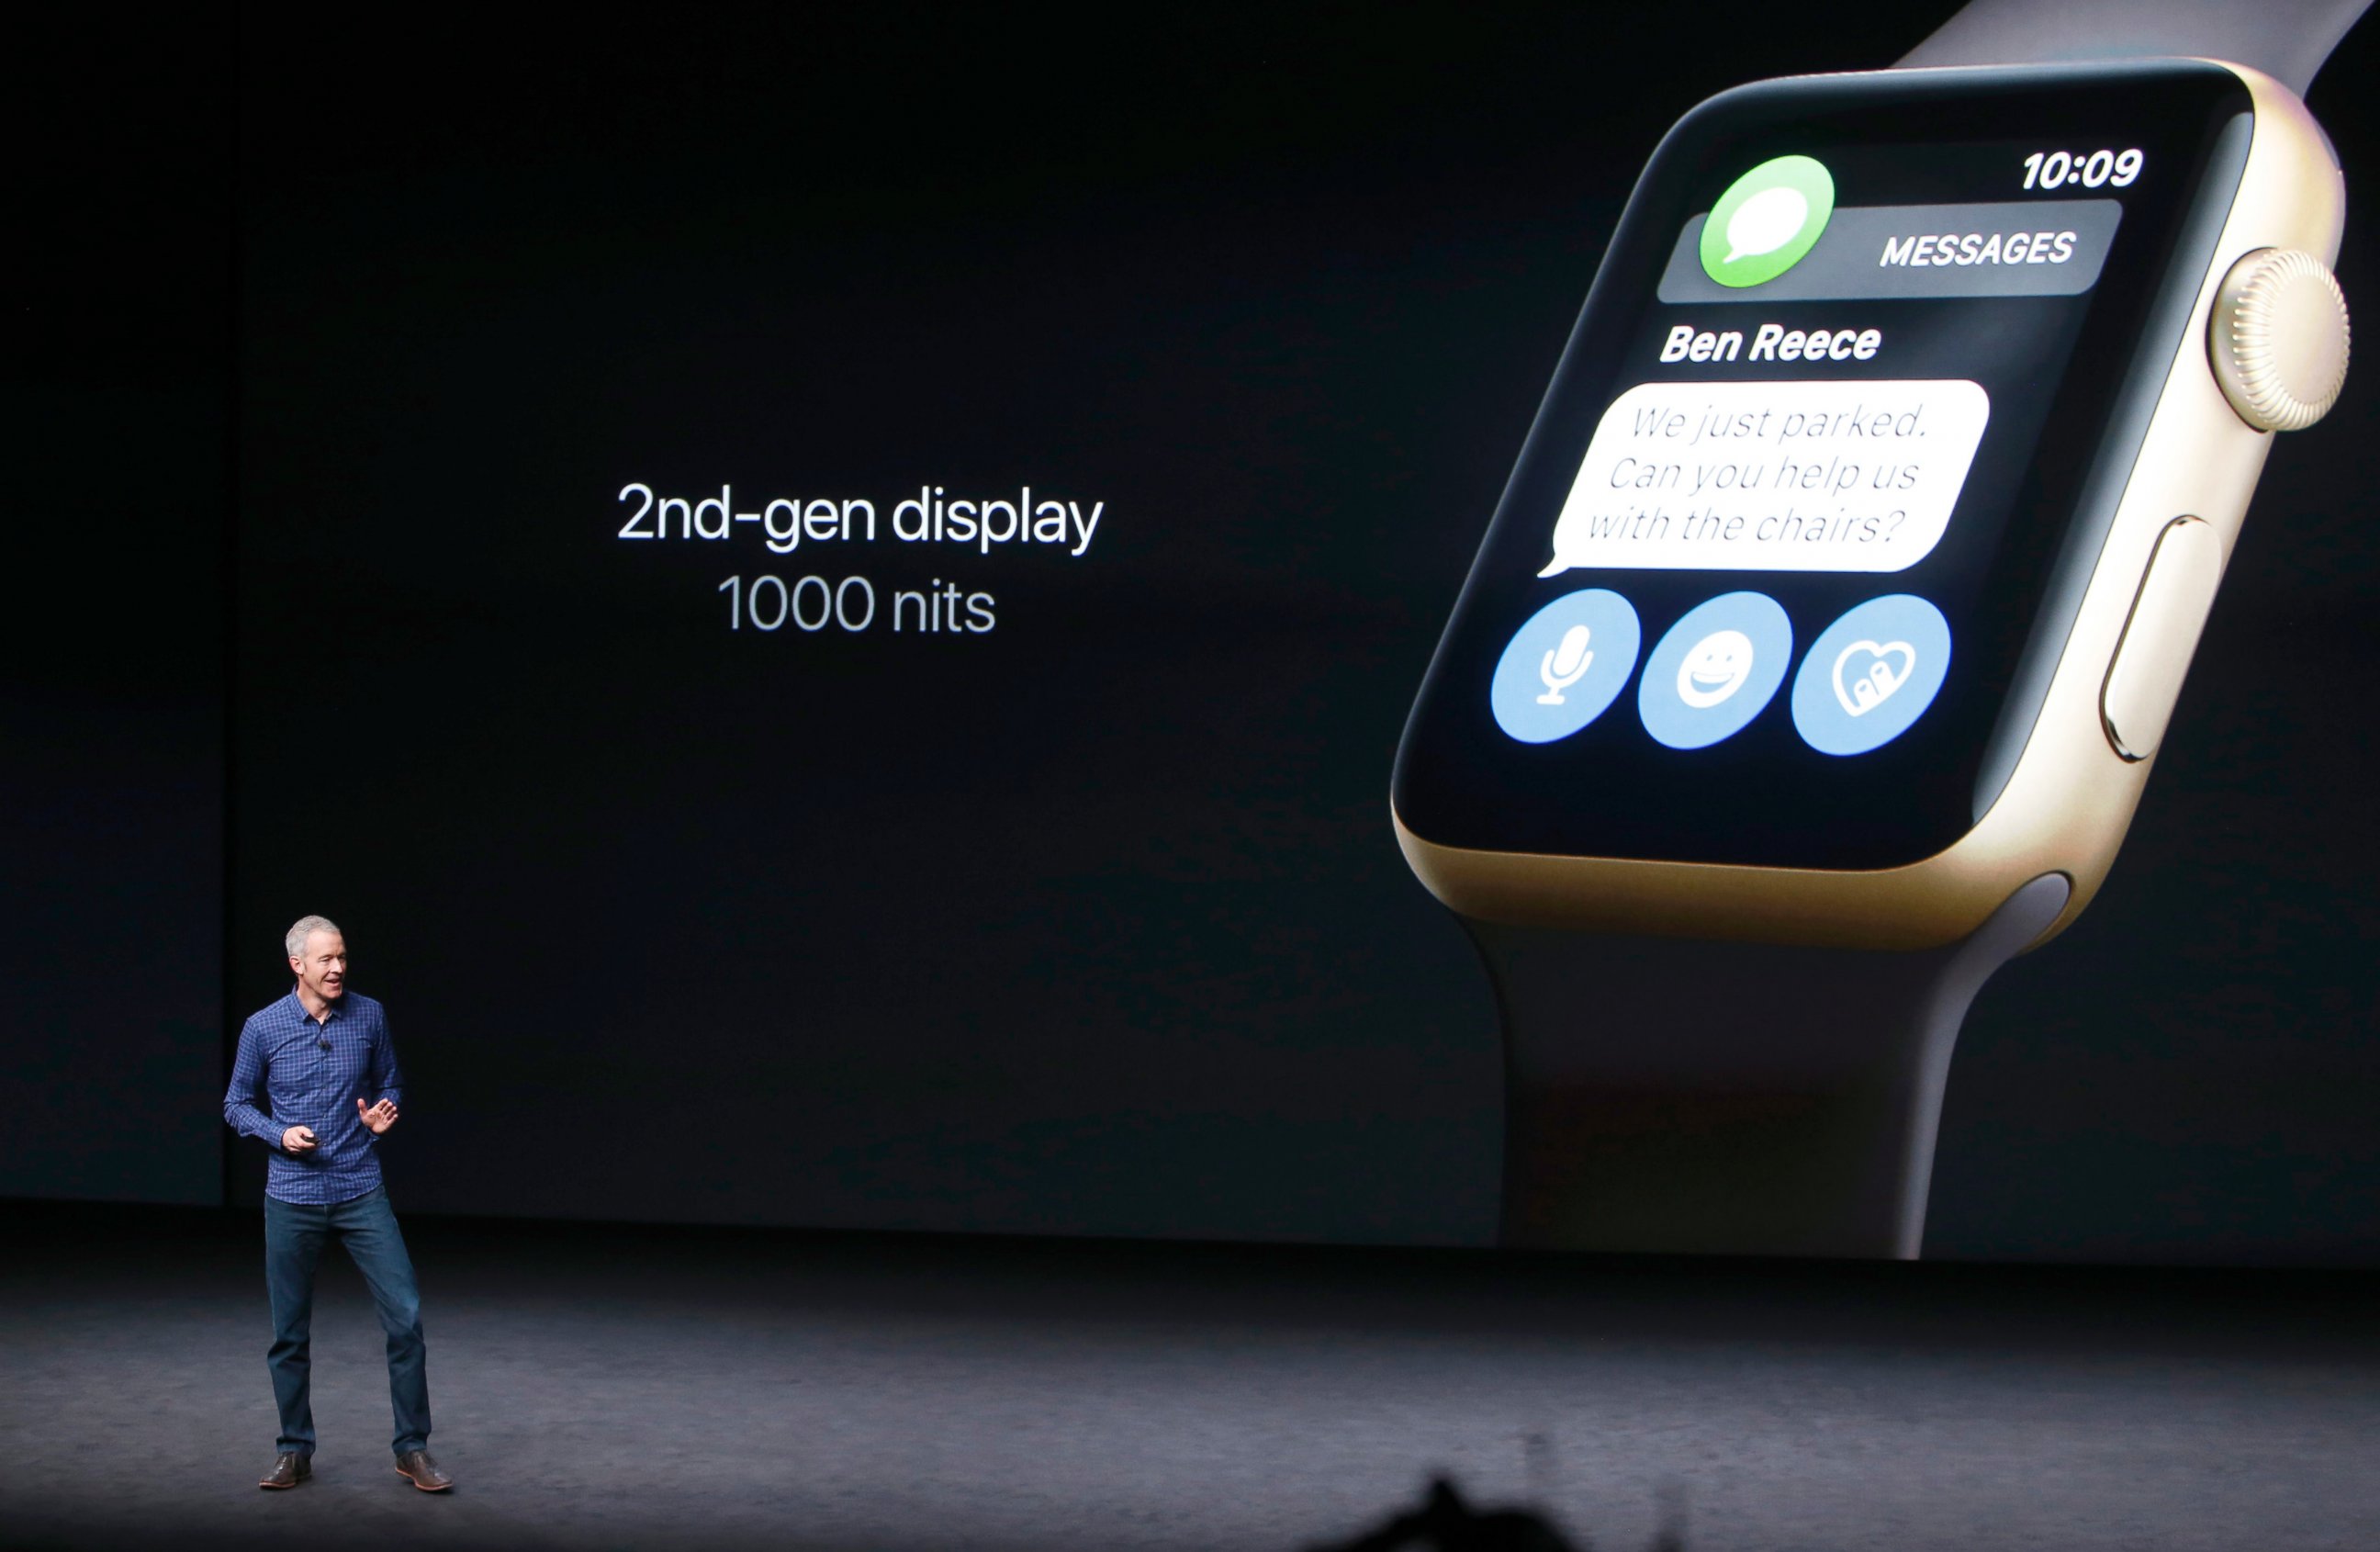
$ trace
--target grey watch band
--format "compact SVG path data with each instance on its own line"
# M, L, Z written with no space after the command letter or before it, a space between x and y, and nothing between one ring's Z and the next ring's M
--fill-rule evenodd
M1495 984L1504 1037L1507 1107L1501 1243L1524 1248L1914 1258L1919 1249L1941 1101L1953 1046L1969 1004L1989 976L2052 924L2069 899L2068 879L2051 873L2024 885L1972 936L1939 950L1897 952L1608 936L1465 920Z
M1524 1248L1912 1257L1920 1251L1943 1088L1961 1021L1984 982L2054 921L2070 896L2068 880L2052 873L2023 885L1971 937L1938 950L1907 953L1602 936L1466 920L1496 988L1504 1038L1507 1115L1501 1243ZM2261 69L2301 93L2371 0L1973 0L1900 61L1902 67L2067 63L2184 55L2218 58Z
M2185 55L2219 59L2261 69L2302 96L2327 56L2369 5L2371 0L1973 0L1899 62L1900 67L2095 62L2127 58Z

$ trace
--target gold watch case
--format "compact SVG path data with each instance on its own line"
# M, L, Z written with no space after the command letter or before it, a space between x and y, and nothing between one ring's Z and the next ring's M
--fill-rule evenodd
M1888 869L1840 871L1481 851L1439 845L1412 831L1390 806L1398 842L1414 872L1444 903L1465 915L1518 925L1888 950L1925 950L1964 939L2025 882L2047 873L2063 873L2071 884L2066 907L2031 947L2054 938L2091 902L2111 867L2154 761L2115 747L2103 711L2103 694L2120 648L2129 664L2155 661L2168 666L2153 679L2173 686L2155 719L2160 729L2206 617L2204 606L2134 609L2160 540L2179 518L2194 518L2210 528L2227 564L2273 437L2243 421L2217 383L2206 344L2219 289L2238 261L2259 249L2293 249L2334 262L2344 220L2344 183L2325 134L2288 87L2254 69L2213 60L2242 79L2252 97L2252 139L2237 194L2033 732L1998 798L1966 835L1932 857Z

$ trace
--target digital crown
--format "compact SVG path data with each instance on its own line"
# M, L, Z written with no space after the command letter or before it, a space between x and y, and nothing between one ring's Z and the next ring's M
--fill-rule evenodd
M2294 430L2314 424L2336 404L2347 372L2350 345L2346 300L2330 271L2318 258L2296 249L2265 249L2249 253L2233 265L2219 287L2210 325L2210 353L2215 374L2228 400L2244 421L2261 430Z

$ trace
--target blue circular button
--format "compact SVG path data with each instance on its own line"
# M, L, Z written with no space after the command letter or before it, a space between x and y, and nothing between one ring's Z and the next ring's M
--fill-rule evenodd
M1624 687L1641 646L1641 628L1634 610L1621 596L1602 588L1572 592L1546 605L1524 624L1504 650L1491 682L1491 708L1499 724L1512 739L1530 744L1548 743L1574 734L1603 713Z
M1931 705L1945 681L1950 660L1950 632L1943 614L1926 600L1898 593L1861 603L1828 626L1814 644L1798 674L1791 703L1796 727L1811 747L1832 756L1858 755L1880 747L1907 731Z
M1769 702L1784 681L1791 652L1791 628L1784 610L1773 600L1757 592L1739 591L1716 597L1690 611L1664 636L1648 659L1638 696L1640 713L1647 731L1661 744L1682 750L1705 747L1728 738L1750 722Z

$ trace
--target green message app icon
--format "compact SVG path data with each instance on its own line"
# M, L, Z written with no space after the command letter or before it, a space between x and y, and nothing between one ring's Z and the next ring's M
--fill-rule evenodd
M1768 282L1791 269L1810 251L1825 230L1834 208L1834 186L1828 169L1810 156L1788 155L1761 164L1737 179L1716 204L1705 224L1700 240L1700 260L1707 275L1721 285L1741 289Z

